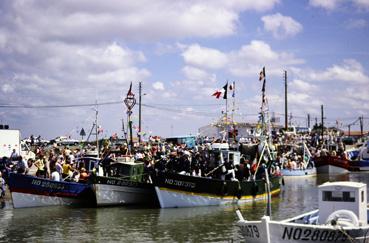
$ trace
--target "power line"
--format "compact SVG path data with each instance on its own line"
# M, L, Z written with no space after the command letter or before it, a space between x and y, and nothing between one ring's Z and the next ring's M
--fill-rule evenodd
M29 105L23 104L19 105L7 104L0 104L0 108L17 108L34 109L53 108L63 108L82 107L87 107L99 105L99 106L103 105L107 105L120 104L124 102L122 101L113 101L109 102L94 103L82 104L72 104L54 105Z
M0 108L23 109L42 109L65 108L89 107L98 106L112 105L123 104L123 101L108 101L106 102L96 103L74 104L49 105L40 105L18 104L0 104ZM191 113L199 115L208 116L219 116L219 112L211 112L203 111L187 110L171 108L172 107L198 107L219 106L223 106L223 104L157 104L153 103L149 105L145 104L141 105L146 107L159 110L163 110L171 112L182 113ZM346 118L339 118L338 120L342 121L346 120L353 120L358 117L348 117ZM259 114L246 114L238 113L235 115L246 116L255 116ZM306 117L293 115L295 119L306 119ZM274 112L277 115L283 115L283 113ZM369 117L363 117L364 120L368 120Z

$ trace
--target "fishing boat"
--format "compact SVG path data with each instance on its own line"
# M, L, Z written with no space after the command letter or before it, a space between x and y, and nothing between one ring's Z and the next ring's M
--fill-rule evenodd
M318 209L290 218L282 220L273 220L268 216L263 216L261 220L251 221L244 219L240 211L236 210L239 220L237 223L246 242L251 243L276 243L289 242L293 243L308 242L317 242L321 243L330 242L369 242L369 234L367 198L367 188L366 184L357 182L327 182L318 187L319 198L318 205Z
M238 180L233 177L229 179L209 177L210 173L206 176L197 176L167 172L158 172L153 178L155 189L161 208L174 208L204 206L231 204L236 204L248 202L256 200L266 200L266 191L265 180L263 176L257 177L252 177L248 180ZM231 170L226 171L227 163L231 163L234 167L240 163L240 151L229 150L228 144L213 144L212 154L220 159L219 165L213 171L218 170L222 170L226 173L232 173ZM280 193L280 176L273 176L271 179L271 192L273 195Z
M315 158L315 163L319 173L327 173L338 174L347 173L350 171L369 171L369 141L367 141L357 148L352 148L348 150L339 152L335 150L327 151L322 151L320 156Z
M314 158L314 160L318 175L319 174L345 174L349 172L350 165L348 160L339 156L334 155L330 155L324 154Z
M366 142L362 144L359 148L346 151L345 152L345 158L348 160L349 164L349 170L352 171L369 171L369 140L366 141Z
M110 150L110 155L114 155L109 163L105 164L104 159L110 159L106 157L102 160L98 158L89 156L80 158L77 161L77 168L86 168L90 175L87 182L92 185L94 195L96 202L96 206L138 205L147 205L154 206L158 205L156 196L153 184L146 181L146 179L149 179L149 175L144 174L144 166L143 162L136 161L132 156L122 156L119 151Z
M279 145L280 154L282 154L283 161L281 164L281 174L284 176L313 176L317 173L315 165L311 154L309 150L304 142L303 142L298 145L294 144ZM286 153L282 152L286 150Z
M96 199L96 205L99 206L132 205L144 205L155 206L158 204L153 184L146 181L143 162L134 161L133 157L127 156L125 157L116 158L114 162L109 165L107 169L106 175L101 174L93 175L90 181L92 183Z
M64 181L54 181L49 179L36 177L34 176L14 173L10 173L8 184L11 195L14 208L19 208L36 207L58 205L81 206L88 206L96 204L94 200L92 186L88 184Z

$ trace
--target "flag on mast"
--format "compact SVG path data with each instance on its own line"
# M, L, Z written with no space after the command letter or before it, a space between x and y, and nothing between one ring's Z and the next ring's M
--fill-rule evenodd
M223 99L227 99L228 84L228 80L226 84L223 88L224 92Z
M235 81L233 81L233 83L229 85L229 88L232 92L232 96L234 99L235 95Z
M219 99L222 93L222 92L218 90L216 91L211 95L214 96L218 99Z
M215 96L218 100L223 93L223 99L227 99L227 93L228 85L228 81L225 86L222 89L222 91L218 90L213 93L212 96Z
M262 104L264 104L266 102L265 97L265 90L266 80L265 67L265 65L260 73L259 77L259 81L263 80L262 88L261 92L262 90Z
M265 67L263 67L263 68L259 75L259 81L260 81L264 79L264 81L266 76L265 73Z

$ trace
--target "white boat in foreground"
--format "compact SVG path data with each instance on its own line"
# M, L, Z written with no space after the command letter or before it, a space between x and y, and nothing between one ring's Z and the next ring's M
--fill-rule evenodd
M358 242L362 243L369 242L369 234L367 198L367 193L366 184L355 182L328 182L318 187L319 191L319 209L287 219L278 221L273 220L268 216L264 216L258 221L249 221L244 219L240 211L236 211L239 218L237 224L241 230L242 235L247 243L272 243L289 242L293 243L302 242Z

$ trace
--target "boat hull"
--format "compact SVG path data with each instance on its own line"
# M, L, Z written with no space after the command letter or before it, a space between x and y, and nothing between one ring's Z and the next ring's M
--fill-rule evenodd
M267 199L267 195L265 187L265 180L260 180L255 182L245 181L247 182L229 181L225 181L201 177L197 177L175 174L164 173L157 176L154 183L156 185L155 189L161 208L171 208L188 207L205 206L229 204L245 203L250 201ZM280 177L276 177L271 179L271 194L277 194L280 192Z
M284 176L315 176L317 173L317 171L315 167L314 168L306 169L297 169L293 170L287 169L283 169L281 170L281 174Z
M292 243L311 242L325 243L328 242L340 242L344 243L359 242L369 243L369 239L366 235L369 229L369 226L353 228L348 228L336 227L329 225L315 225L291 223L280 221L273 221L264 216L261 221L246 221L242 220L237 223L240 228L243 237L247 243L280 243L288 242Z
M349 170L344 168L332 165L324 165L317 168L317 172L320 174L345 174L349 172Z
M106 177L96 177L94 184L94 189L96 198L96 202L97 206L103 206L126 205L144 205L142 204L153 206L158 205L154 188L152 184L137 182L118 178Z
M352 160L354 161L349 161L350 167L350 171L369 171L369 160Z
M344 174L349 172L349 170L350 166L348 161L337 157L331 156L322 156L324 157L319 157L315 158L315 164L317 171L318 174Z
M27 193L11 192L11 195L14 209L15 208L24 208L33 207L54 206L63 206L61 205L69 206L78 205L81 203L78 199L63 197L50 196L31 194Z
M176 208L187 207L210 206L216 206L230 204L238 204L245 203L257 200L267 200L267 195L266 193L253 196L244 196L240 199L237 198L237 196L219 196L208 194L198 194L182 191L171 190L167 188L154 187L155 188L161 208ZM277 190L271 191L272 195L278 194L280 190L278 188Z
M13 205L14 208L37 207L59 205L82 206L90 206L95 204L93 196L92 186L88 184L77 183L73 182L60 182L42 178L20 174L11 173L9 177L9 189L11 193Z

